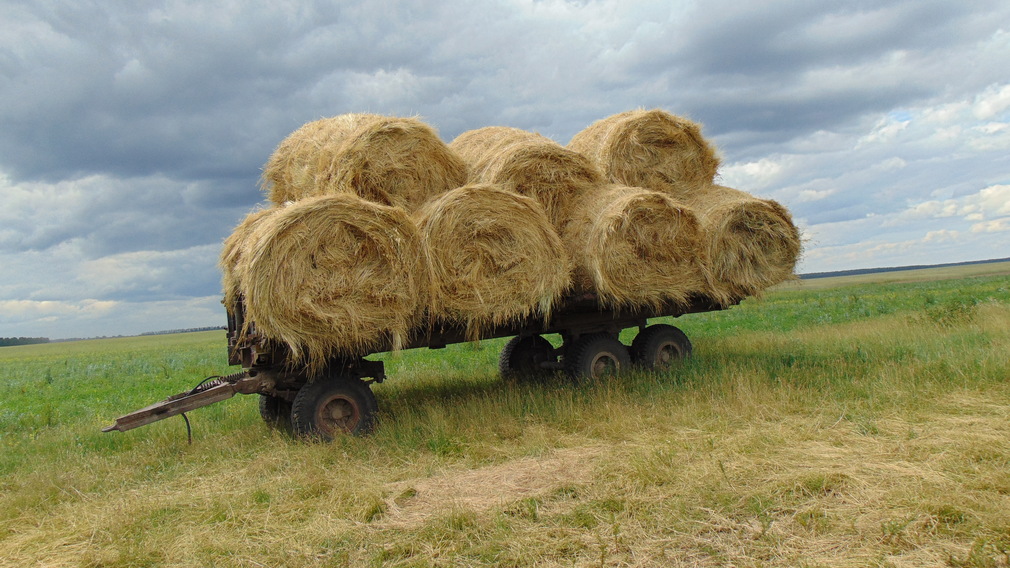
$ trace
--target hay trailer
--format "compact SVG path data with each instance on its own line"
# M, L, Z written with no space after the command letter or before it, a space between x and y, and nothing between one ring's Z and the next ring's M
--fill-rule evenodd
M378 405L369 385L386 380L384 363L364 358L391 349L390 344L358 358L333 358L322 365L323 371L314 376L289 364L287 348L258 334L253 326L246 326L241 301L228 317L228 341L229 365L242 365L243 371L231 375L210 377L190 390L121 417L103 431L125 431L178 415L242 394L258 394L260 415L269 426L291 431L297 437L329 439L342 434L365 434L373 428ZM618 374L634 366L646 369L663 368L691 354L691 342L679 328L666 324L648 325L648 319L719 310L727 307L700 296L687 303L629 309L601 309L595 295L566 299L547 322L538 319L492 328L481 336L482 340L514 336L504 347L499 358L499 371L504 378L529 381L561 370L574 380ZM435 326L419 331L405 348L438 348L469 341L462 326ZM635 326L641 330L629 347L618 340L621 331ZM559 333L564 341L557 349L542 336Z

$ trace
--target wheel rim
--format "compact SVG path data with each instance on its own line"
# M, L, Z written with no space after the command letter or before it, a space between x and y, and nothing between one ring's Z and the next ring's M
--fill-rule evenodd
M361 420L361 411L355 400L349 397L337 395L328 399L318 407L316 415L316 423L319 429L329 433L342 432L351 433Z
M668 367L673 363L682 358L682 354L679 346L676 342L670 341L660 345L656 353L655 366L660 367Z
M591 364L592 378L600 378L617 375L620 369L620 364L619 360L615 354L608 352L601 352L594 357Z

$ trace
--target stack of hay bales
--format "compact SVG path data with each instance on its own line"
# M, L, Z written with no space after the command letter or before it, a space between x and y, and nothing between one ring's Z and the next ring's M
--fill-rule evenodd
M489 127L463 133L447 146L432 128L417 119L353 113L307 123L283 140L264 167L263 184L271 206L250 213L225 241L221 257L226 307L243 302L246 317L263 336L288 346L294 362L316 372L331 356L357 356L407 343L413 334L442 325L462 327L473 340L490 328L535 317L546 319L557 305L577 297L596 297L603 308L687 304L701 295L730 304L791 276L800 251L799 233L782 205L714 184L719 159L694 122L659 111L631 111L600 120L575 136L566 148L541 135L513 128Z
M565 148L541 135L513 128L487 127L462 133L449 144L470 166L472 178L479 182L497 184L508 190L534 199L543 205L560 236L567 254L574 262L574 293L595 293L604 306L659 306L665 303L686 303L692 295L704 292L707 279L701 249L699 224L693 212L670 196L647 189L606 183L598 168L583 155Z
M547 313L569 287L567 260L539 203L489 186L467 186L467 167L430 127L415 119L354 113L308 123L284 139L264 167L264 187L273 206L250 214L226 240L221 259L226 305L243 300L246 318L265 336L289 346L294 363L302 363L314 371L331 356L357 356L387 345L397 349L424 323L445 322L466 327L475 339L486 326Z
M711 272L710 293L717 300L730 302L755 294L792 276L801 251L800 237L788 211L775 201L756 198L744 192L716 185L714 179L720 162L715 149L701 134L701 129L696 123L660 110L637 110L614 115L596 122L574 136L567 147L590 158L610 181L650 188L669 195L689 205L699 216L705 236L704 254Z

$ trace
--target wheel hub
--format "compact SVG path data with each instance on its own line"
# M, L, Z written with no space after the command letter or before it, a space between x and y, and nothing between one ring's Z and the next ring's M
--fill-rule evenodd
M592 377L599 378L618 374L620 364L618 359L614 354L607 352L601 352L592 360Z
M658 350L655 365L657 366L666 367L680 358L680 351L677 345L673 342L667 342L662 344Z
M341 431L348 432L352 431L360 418L360 414L357 407L351 399L343 397L335 397L320 406L318 417L319 417L318 423L324 426L331 431Z

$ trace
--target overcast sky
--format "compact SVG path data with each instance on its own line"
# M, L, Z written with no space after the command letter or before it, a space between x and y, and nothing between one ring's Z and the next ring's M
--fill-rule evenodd
M1005 0L731 1L524 0L352 1L121 2L0 0L0 336L79 337L224 324L217 257L223 240L243 215L265 199L257 184L262 166L278 142L305 122L350 111L421 117L449 141L464 130L497 124L535 130L563 144L596 119L634 108L661 108L699 121L722 153L721 183L786 204L807 239L800 273L1010 257L1010 3Z

